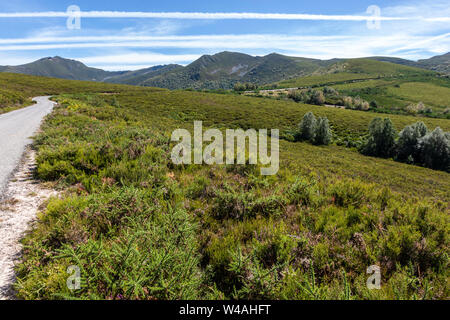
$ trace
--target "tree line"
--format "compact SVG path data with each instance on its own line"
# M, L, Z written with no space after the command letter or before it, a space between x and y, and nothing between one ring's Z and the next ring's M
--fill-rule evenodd
M411 164L415 164L438 170L450 172L450 132L444 132L440 127L436 127L433 131L428 130L427 126L422 122L418 122L414 124L407 126L398 134L390 119L374 118L369 126L369 133L367 139L360 149L361 153L366 155L387 158L394 158L394 160Z
M427 167L432 169L450 172L450 132L444 132L440 127L436 127L433 131L430 131L425 124L421 121L408 126L398 133L389 118L374 118L369 125L368 134L359 149L363 155L385 158L392 158L397 161ZM307 112L295 131L295 141L308 141L317 145L329 145L332 141L332 132L327 117L322 117L316 118L312 112Z

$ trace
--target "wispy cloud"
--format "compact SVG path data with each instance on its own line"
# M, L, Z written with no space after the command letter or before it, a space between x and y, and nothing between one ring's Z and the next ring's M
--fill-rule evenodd
M206 53L210 54L225 50L239 51L254 55L262 55L272 52L277 52L289 55L325 59L338 57L347 58L380 55L393 55L415 60L450 51L450 7L447 0L411 0L401 5L395 5L381 8L381 29L370 30L361 23L376 18L364 12L342 15L282 13L240 13L226 12L218 13L196 12L143 12L89 11L81 12L82 18L150 18L148 19L134 19L131 25L124 28L121 20L108 23L86 23L90 28L83 28L74 32L63 27L46 24L44 29L36 29L26 37L16 38L0 38L0 55L3 51L5 57L28 56L30 61L37 56L58 54L78 59L91 66L101 67L110 70L135 69L139 67L171 63L185 64ZM229 21L213 21L230 19L267 20L310 20L318 22L279 23L275 21L269 22L277 26L278 34L267 33L267 28L257 34L255 29L248 30L235 28L228 29L229 24L245 26L247 22ZM27 17L68 17L66 12L31 12L0 13L0 19ZM222 34L224 24L228 31L238 34ZM200 28L198 24L209 24L213 28ZM110 30L106 28L119 26L123 29ZM248 22L252 27L256 24ZM193 19L198 21L187 21Z
M0 39L0 44L19 44L42 43L52 43L56 42L60 43L77 42L88 42L103 41L107 42L116 41L195 41L199 40L214 41L287 41L305 41L303 40L324 41L348 39L354 38L354 36L304 36L296 35L274 34L232 34L210 35L178 35L156 36L143 36L130 34L132 35L114 36L83 36L61 37L36 37L7 39L9 38Z
M146 52L142 53L131 53L107 55L73 58L86 64L95 66L110 70L122 70L131 68L135 69L148 67L153 65L170 64L170 63L185 64L189 63L194 60L198 59L201 56L197 54L182 54L176 55L155 53L151 52Z
M308 54L316 57L319 52L321 57L326 52L328 57L347 55L354 56L358 53L375 54L393 52L398 48L413 49L423 48L425 43L430 51L434 45L449 45L450 32L439 36L413 36L405 34L399 34L390 36L378 35L362 37L358 36L302 36L269 34L224 35L180 36L139 36L125 37L121 36L91 37L40 38L34 39L0 39L0 51L28 51L60 49L107 48L167 48L190 49L231 49L235 50L244 49L265 49L303 52L304 56ZM341 48L352 48L349 52Z

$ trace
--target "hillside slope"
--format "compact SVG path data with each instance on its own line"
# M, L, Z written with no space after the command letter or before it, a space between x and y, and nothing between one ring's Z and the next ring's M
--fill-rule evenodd
M230 89L237 82L251 82L257 84L264 84L289 78L296 77L308 74L328 63L320 60L301 58L295 58L273 53L262 57L256 57L240 53L232 52L222 52L214 55L205 55L187 66L159 76L145 80L141 84L147 86L162 87L172 89L192 88L197 89Z
M39 76L52 77L66 79L79 80L102 81L106 78L109 77L122 74L124 72L110 72L99 69L89 67L78 61L69 59L65 59L58 56L53 57L47 57L27 64L15 66L4 66L0 68L0 72L18 73Z
M409 60L405 59L390 57L371 57L368 59L372 59L378 61L389 62L409 66L421 68L430 70L445 74L450 75L450 52L445 54L432 57L428 59L423 59L416 61Z
M445 299L447 295L447 273L450 182L449 174L389 160L363 156L352 149L336 146L319 146L282 140L280 144L280 171L274 176L260 176L258 167L247 165L174 165L170 160L172 130L181 128L192 129L193 120L204 120L204 127L229 128L279 128L283 134L295 127L306 112L328 117L337 137L364 135L375 114L243 96L113 85L100 83L96 94L59 95L56 110L45 122L35 144L38 153L36 174L39 179L60 186L60 197L51 199L24 240L24 259L17 267L18 297L24 299L87 298L108 299L402 299ZM78 290L70 291L67 287L67 268L75 264L82 270L84 285ZM380 290L368 290L366 268L374 264L381 268L383 282ZM4 86L10 90L37 77L16 76ZM413 117L390 116L398 129L417 120ZM52 85L69 88L78 82L77 90L84 90L81 82L53 80ZM448 130L449 120L425 119L430 129L438 125ZM46 79L40 77L43 87Z

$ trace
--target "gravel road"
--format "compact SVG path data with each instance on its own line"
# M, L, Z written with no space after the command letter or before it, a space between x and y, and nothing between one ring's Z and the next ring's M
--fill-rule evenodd
M44 116L51 112L54 103L48 99L50 97L37 97L32 99L38 103L35 105L0 115L0 201L3 197L5 188L10 177L13 172L18 165L26 146L32 142L30 138L37 131Z

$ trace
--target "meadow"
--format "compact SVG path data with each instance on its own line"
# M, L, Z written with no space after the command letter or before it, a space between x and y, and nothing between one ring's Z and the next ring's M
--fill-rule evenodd
M287 80L276 83L273 87L280 88L306 88L310 87L317 88L331 87L339 91L341 95L361 98L369 102L375 101L378 108L370 108L372 112L408 115L408 106L422 102L429 110L421 116L449 119L450 115L450 82L448 77L442 77L435 73L429 71L387 63L381 63L365 59L355 59L348 61L332 73L325 72L321 74Z
M24 259L17 269L17 289L19 298L30 299L74 298L79 299L446 299L449 295L448 280L450 179L448 173L361 155L354 149L338 145L345 141L359 141L367 132L367 126L377 114L307 105L286 101L226 94L166 90L74 82L68 93L62 94L70 85L55 79L55 98L59 105L46 120L33 146L38 150L36 177L60 190L63 196L49 201L43 209L34 228L24 239ZM170 161L171 131L176 128L192 129L194 120L203 120L204 127L231 128L277 128L281 130L280 170L275 176L260 176L257 165L175 165ZM330 146L316 146L292 141L292 132L307 111L329 118L336 142ZM67 266L80 266L82 278L81 290L71 291L66 286ZM382 286L380 290L368 290L366 269L372 265L381 266ZM389 115L397 129L418 121L414 116ZM429 128L450 129L449 120L423 118ZM33 94L43 94L46 85L33 84ZM22 85L9 81L14 88Z

